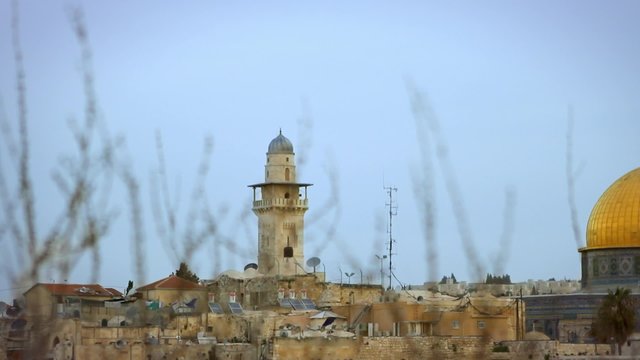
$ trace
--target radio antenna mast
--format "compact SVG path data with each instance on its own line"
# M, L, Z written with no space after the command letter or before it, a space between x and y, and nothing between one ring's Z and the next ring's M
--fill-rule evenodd
M393 265L392 267L393 244L395 241L393 238L392 227L393 217L397 215L397 204L394 202L393 197L394 192L397 192L397 188L389 186L390 187L384 187L389 197L389 201L385 204L389 209L389 225L388 223L389 245L388 247L389 251L389 283L388 290L391 290L392 286L392 275Z

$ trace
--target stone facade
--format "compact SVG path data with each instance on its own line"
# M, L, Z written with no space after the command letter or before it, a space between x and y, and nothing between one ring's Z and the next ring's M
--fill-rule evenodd
M263 274L287 276L305 272L304 243L304 215L308 208L307 189L311 184L296 183L296 173L295 156L291 142L280 133L269 145L265 167L265 183L250 185L253 189L253 212L258 216L258 271Z
M496 284L474 283L460 282L454 283L448 280L445 284L435 283L426 283L421 286L412 286L413 290L424 290L431 289L440 293L452 296L461 296L467 293L489 293L494 296L519 296L521 291L523 296L539 294L566 294L578 292L581 288L581 282L578 280L529 280L525 282L506 284Z
M386 360L437 358L442 360L453 359L485 359L490 357L492 346L485 338L471 337L377 337L373 338L364 337L355 339L333 338L319 338L301 340L284 338L278 338L274 340L273 360L306 359L312 360L337 359Z
M307 298L312 300L320 307L333 306L350 303L373 303L381 300L382 288L378 285L354 284L337 284L324 282L324 273L312 273L290 276L252 276L248 277L223 274L208 284L209 293L213 294L215 301L221 304L227 304L232 296L246 309L251 310L269 309L278 311L278 299L283 298Z
M524 308L522 303L516 299L486 297L470 297L459 299L440 299L425 301L404 302L400 301L383 303L343 305L333 307L335 312L347 318L349 326L360 335L367 336L469 336L490 337L493 341L516 340L524 329Z

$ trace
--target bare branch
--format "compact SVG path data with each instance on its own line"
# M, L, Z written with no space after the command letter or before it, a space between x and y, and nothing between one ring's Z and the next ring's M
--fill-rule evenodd
M20 153L19 166L20 202L23 209L23 214L26 227L28 250L30 254L36 252L37 238L33 191L29 169L29 138L27 118L26 89L25 73L20 38L18 1L14 0L12 4L12 28L13 40L14 60L16 64L16 79L18 110L19 145Z
M298 154L297 158L298 176L300 176L304 170L307 163L312 145L313 119L310 107L309 102L306 98L301 99L302 112L297 122L298 136Z
M573 108L569 105L567 116L567 132L566 137L567 141L566 154L566 174L567 180L568 202L570 213L572 229L577 249L583 246L582 238L575 199L575 178L577 173L574 169L573 160L573 133L574 121Z
M429 281L436 281L438 274L438 255L435 230L436 226L435 173L432 159L433 155L431 149L431 140L425 119L429 117L433 117L433 110L425 103L415 97L416 92L412 85L409 81L407 85L410 94L416 129L417 140L420 148L420 167L413 175L413 189L417 200L418 210L424 217L424 221L422 222L425 240L427 265L427 275L426 279Z
M508 257L511 245L513 241L514 223L514 217L516 205L516 193L514 189L508 188L505 192L505 203L503 213L503 230L501 235L498 253L494 262L494 270L496 274L503 274L505 265Z
M484 268L477 256L472 234L461 194L459 188L454 170L449 158L448 148L440 128L437 117L433 112L429 113L424 111L418 112L413 113L417 115L424 114L422 121L426 123L434 142L437 159L444 177L447 190L457 223L458 232L462 242L466 257L471 266L471 274L477 277L484 273ZM410 90L410 94L414 108L419 107L427 110L430 106L427 97L416 89Z

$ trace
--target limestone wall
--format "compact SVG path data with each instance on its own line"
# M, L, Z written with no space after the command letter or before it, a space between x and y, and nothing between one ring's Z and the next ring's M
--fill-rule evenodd
M544 359L547 355L551 358L579 357L602 356L609 354L612 348L606 344L580 344L560 343L556 341L508 341L502 343L510 348L507 359L516 360L535 359Z
M147 360L174 359L178 360L191 359L219 359L252 360L256 358L256 351L254 347L248 344L228 344L206 345L172 346L162 345L126 344L118 347L114 345L79 345L74 348L75 358L84 360L103 359L126 360ZM69 354L64 348L60 348L59 351L54 352L54 359L66 359Z
M216 337L219 342L231 341L237 339L248 338L250 335L250 327L251 321L245 317L230 315L220 315L209 313L207 314L202 314L201 326L202 330L206 330L207 335Z
M375 303L380 301L382 293L380 285L348 284L326 283L326 287L324 288L317 301L319 306L335 306L349 304Z
M274 338L274 360L305 359L313 360L338 359L388 360L435 358L444 360L451 359L485 359L490 358L493 344L486 341L482 338L474 337L381 337L372 338L365 337L357 339L341 338L316 338L299 340L287 338Z
M488 342L483 338L479 337L378 337L374 338L364 338L357 358L364 360L380 360L413 359L435 358L444 360L449 359L484 359L490 356L492 347L492 343Z
M360 347L360 341L358 340L339 338L310 338L302 340L297 340L289 338L274 338L273 349L273 360L292 360L305 359L309 360L332 359L357 359Z

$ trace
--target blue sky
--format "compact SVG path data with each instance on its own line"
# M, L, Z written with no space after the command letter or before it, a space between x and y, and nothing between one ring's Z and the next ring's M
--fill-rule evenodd
M49 228L61 203L50 176L61 155L73 152L67 119L82 116L84 103L80 67L80 51L70 26L69 8L83 8L93 57L93 68L100 117L112 132L125 138L127 158L140 182L145 224L146 282L164 277L177 267L154 231L149 187L150 175L157 168L155 134L162 133L171 189L180 189L181 211L187 209L204 137L210 135L214 142L207 188L208 202L216 212L224 211L220 231L235 241L237 248L218 252L209 241L192 260L192 266L203 279L229 268L239 269L256 258L257 220L250 212L251 191L245 185L262 181L266 148L279 129L293 141L297 156L306 158L298 180L315 184L310 191L309 220L305 257L318 256L323 260L330 280L339 280L339 270L369 273L372 282L377 280L379 264L373 255L385 253L385 184L397 187L398 216L394 218L396 274L403 282L416 284L428 280L422 220L413 188L421 165L416 127L406 86L407 78L427 96L440 123L469 220L478 256L492 273L502 230L505 188L516 191L511 247L502 268L515 280L580 277L580 266L569 215L565 169L567 107L574 108L574 159L580 170L576 185L577 210L583 236L589 214L600 194L618 177L639 166L640 65L640 5L634 1L589 1L321 2L173 2L20 1L20 35L25 61L31 144L31 167L35 181L39 228ZM437 277L454 272L459 280L474 278L462 249L440 166L434 166L438 260ZM124 190L115 188L112 202L121 212L101 246L103 257L99 281L108 286L124 287L133 270ZM11 45L11 2L2 0L0 11L0 93L4 116L16 124L15 69ZM89 260L81 258L68 281L89 281ZM320 210L334 195L340 199L330 213ZM331 190L328 172L337 178L338 191ZM336 228L335 238L327 240L327 228ZM3 278L0 289L11 288Z

